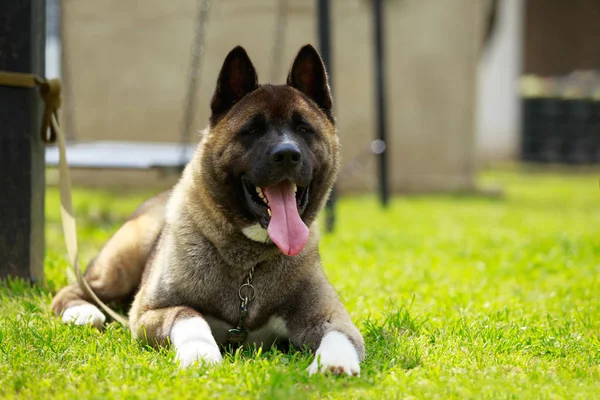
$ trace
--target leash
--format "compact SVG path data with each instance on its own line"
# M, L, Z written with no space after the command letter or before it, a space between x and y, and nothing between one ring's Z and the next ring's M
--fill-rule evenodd
M62 102L61 95L61 83L59 79L46 79L33 74L9 72L0 70L0 86L23 88L39 88L40 94L44 102L44 109L42 121L41 134L42 141L47 144L55 143L58 138L59 156L59 180L62 226L70 264L79 285L84 292L113 319L128 327L128 319L114 311L98 298L83 276L78 259L78 248L76 226L72 203L70 175L66 157L65 139L61 128L59 111Z

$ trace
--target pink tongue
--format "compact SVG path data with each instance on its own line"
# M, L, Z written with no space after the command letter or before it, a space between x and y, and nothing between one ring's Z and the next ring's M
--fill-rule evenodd
M287 180L279 184L263 189L269 204L272 214L267 231L271 239L283 253L289 256L294 256L301 252L305 245L309 235L309 230L299 216L293 184Z

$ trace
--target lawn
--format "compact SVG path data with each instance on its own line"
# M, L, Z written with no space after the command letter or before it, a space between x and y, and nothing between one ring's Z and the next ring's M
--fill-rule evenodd
M506 197L497 199L444 195L395 198L388 211L382 211L373 196L345 198L340 202L337 232L323 237L321 251L326 272L365 337L368 355L360 378L309 376L304 372L311 360L309 354L250 350L226 356L223 364L213 369L176 370L172 350L153 351L137 343L117 324L110 324L105 331L61 325L49 310L52 294L66 282L66 262L61 233L57 190L47 191L47 237L46 284L36 288L15 280L0 284L0 398L40 399L45 398L256 398L267 399L308 398L479 398L595 398L600 392L600 194L597 174L563 174L548 172L517 173L506 169L483 173L480 181L502 183ZM91 258L102 243L148 193L120 194L78 189L74 194L83 260Z

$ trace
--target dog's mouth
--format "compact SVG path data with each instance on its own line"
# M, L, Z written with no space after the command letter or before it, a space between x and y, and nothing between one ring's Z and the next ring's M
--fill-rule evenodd
M302 187L298 186L289 180L285 180L274 185L263 187L254 185L247 177L242 177L242 184L246 201L249 209L256 217L260 225L266 229L270 238L285 255L292 256L298 254L304 247L308 238L309 229L300 217L306 208L309 198L309 185Z

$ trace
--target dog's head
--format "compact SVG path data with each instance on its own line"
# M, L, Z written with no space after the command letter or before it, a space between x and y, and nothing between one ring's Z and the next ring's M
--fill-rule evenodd
M323 206L334 182L339 163L338 141L332 109L332 100L326 72L320 56L312 46L306 45L297 53L285 85L259 85L256 71L245 50L238 46L230 52L223 63L211 104L210 128L204 140L202 156L202 181L219 208L249 238L263 243L272 241L284 254L294 256L302 250L308 238L310 226Z

